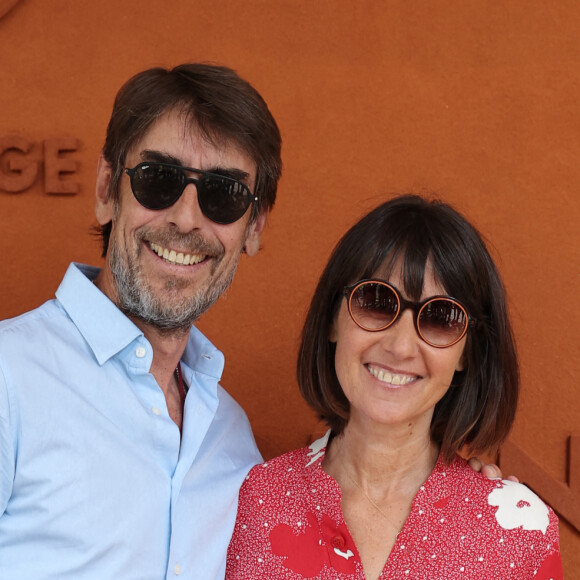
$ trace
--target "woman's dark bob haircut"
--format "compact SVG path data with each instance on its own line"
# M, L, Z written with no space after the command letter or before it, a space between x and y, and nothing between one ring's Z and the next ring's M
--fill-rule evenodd
M497 269L479 233L452 207L439 201L428 201L416 195L404 195L386 202L368 214L346 233L335 248L318 284L305 321L299 354L297 372L300 389L306 401L327 423L335 435L341 434L349 419L349 404L337 379L334 357L335 345L329 341L330 330L344 298L343 288L361 279L377 277L387 280L396 264L402 264L403 291L411 300L420 300L427 261L431 263L436 280L447 293L463 303L477 324L468 330L464 353L465 370L455 373L451 386L435 407L431 427L431 437L440 447L444 457L449 463L457 451L466 444L471 453L494 452L506 437L514 420L519 388L518 362L506 305L505 291Z

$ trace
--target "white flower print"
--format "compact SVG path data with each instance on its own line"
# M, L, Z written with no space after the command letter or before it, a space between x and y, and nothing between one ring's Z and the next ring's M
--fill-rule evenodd
M549 522L549 513L547 507L540 498L524 485L503 479L501 487L495 488L488 496L488 504L499 507L495 515L498 525L505 529L510 530L520 527L526 530L541 530L545 535Z

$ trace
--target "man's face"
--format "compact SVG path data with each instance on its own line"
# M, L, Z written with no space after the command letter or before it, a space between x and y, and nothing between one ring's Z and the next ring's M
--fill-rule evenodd
M139 204L132 193L128 176L124 173L120 183L118 204L106 198L106 187L110 178L110 167L101 160L98 171L96 213L101 225L113 220L106 265L99 286L127 315L158 328L167 330L188 329L195 320L212 305L231 283L244 246L249 256L258 252L260 234L266 218L263 214L253 223L249 223L251 209L238 221L225 225L216 224L203 215L198 204L195 184L189 184L175 204L163 210L149 210ZM257 168L251 158L231 144L213 145L204 140L178 113L172 112L161 117L128 153L125 166L131 168L143 161L165 162L203 170L238 170L247 176L241 179L253 192Z

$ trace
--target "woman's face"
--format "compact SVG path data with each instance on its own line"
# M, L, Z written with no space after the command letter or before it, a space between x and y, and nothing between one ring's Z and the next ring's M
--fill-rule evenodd
M415 329L413 312L410 308L402 312L395 323L383 331L369 332L358 327L349 315L346 298L343 302L331 329L330 340L336 343L335 366L338 379L351 407L350 422L354 420L401 427L416 433L429 433L434 407L448 390L455 371L462 370L462 359L466 338L447 348L436 348L429 345L420 338ZM421 302L430 296L446 294L445 289L435 281L431 264L427 261ZM403 291L404 285L401 276L401 264L397 263L388 282L401 290L404 298L409 298Z

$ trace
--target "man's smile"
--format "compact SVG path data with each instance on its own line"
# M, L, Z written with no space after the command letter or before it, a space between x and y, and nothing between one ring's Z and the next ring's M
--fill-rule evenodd
M188 265L198 264L207 258L207 255L203 254L192 254L165 248L152 242L148 242L150 247L160 258L171 264Z

